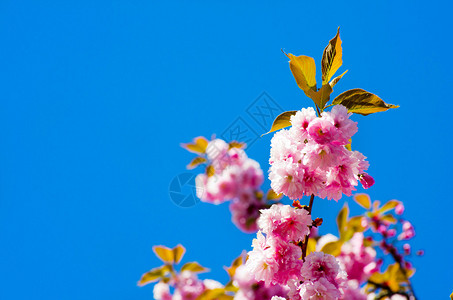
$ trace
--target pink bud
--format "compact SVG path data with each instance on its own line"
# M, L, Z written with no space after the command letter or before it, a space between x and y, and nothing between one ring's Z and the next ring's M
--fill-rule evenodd
M380 234L384 235L387 231L387 227L386 226L381 224L381 226L380 224L377 230Z
M404 221L402 227L403 231L398 237L399 240L408 240L414 237L415 235L415 231L412 225L409 221Z
M405 269L408 270L409 270L413 269L413 267L411 263L406 261L405 264Z
M366 173L364 173L359 175L359 180L361 183L364 189L367 189L374 185L375 181L373 177Z
M395 207L395 213L398 215L402 215L404 211L404 209L405 209L403 204L401 203L399 204Z
M392 237L396 235L396 230L394 229L389 229L387 232L387 236L390 237Z
M409 255L411 251L411 248L410 244L406 243L403 245L403 247L405 254L405 255Z

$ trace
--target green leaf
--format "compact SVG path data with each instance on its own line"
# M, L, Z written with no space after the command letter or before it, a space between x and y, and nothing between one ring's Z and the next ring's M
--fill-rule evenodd
M370 195L364 194L355 194L353 198L355 202L356 202L361 206L368 210L371 208L371 200L369 196Z
M342 49L341 44L342 42L339 35L340 33L340 28L338 28L336 36L331 40L324 50L322 60L322 81L323 85L328 83L331 77L332 77L342 64Z
M355 113L363 115L367 115L378 112L385 111L391 108L396 108L400 106L385 103L382 99L375 95L362 89L353 89L345 92L336 97L333 101L332 104L336 105L340 104L348 108L349 112Z
M334 241L326 244L322 247L321 252L335 256L337 256L341 253L341 249L343 242L344 241Z
M193 169L199 165L206 162L207 161L206 158L202 157L198 156L200 157L196 157L187 165L187 169Z
M196 273L208 272L210 270L206 268L205 268L196 262L189 262L185 264L184 264L181 269L181 273L183 271L190 271Z
M286 127L291 126L290 118L298 112L296 111L286 111L288 112L281 113L281 114L277 116L272 125L270 131L264 134L263 135L267 134Z
M346 230L346 227L349 213L349 209L347 203L345 203L343 207L337 216L337 224L339 231L340 235L340 239L342 235Z
M344 75L349 71L347 70L340 75L336 77L331 81L330 81L329 85L333 88L339 81L343 76Z
M194 138L192 143L182 144L181 145L182 147L191 152L201 154L205 153L207 147L209 142L207 139L201 136Z
M396 200L390 200L381 207L378 211L378 213L383 213L395 208L397 205L401 203L400 201Z
M165 265L164 266L152 269L144 274L142 276L138 283L138 286L143 286L150 283L154 282L162 278L167 274L168 274L170 270L170 266Z
M311 92L316 91L316 68L314 59L310 57L302 55L300 56L295 56L291 53L287 54L285 53L290 60L290 68L293 75L298 85L305 93L309 98Z
M174 263L178 265L184 255L186 250L182 245L178 244L177 246L172 249L174 256Z
M167 247L163 246L155 246L154 245L153 250L158 258L164 262L164 263L171 264L174 262L174 255L173 250Z

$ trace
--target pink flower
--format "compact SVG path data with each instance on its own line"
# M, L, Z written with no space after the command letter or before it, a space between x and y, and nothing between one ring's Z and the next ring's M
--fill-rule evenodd
M349 139L358 131L357 123L349 119L352 113L348 113L347 108L342 105L337 105L332 108L330 112L324 112L323 115L326 119L330 119L331 121L337 129L338 134L337 135L337 140L340 144L344 145L349 143Z
M264 179L262 170L260 167L259 163L252 159L248 159L241 165L241 171L239 180L239 184L242 190L248 189L252 189L254 190L259 188L262 184Z
M261 210L261 215L258 220L258 225L264 233L275 236L284 241L298 241L303 240L310 231L310 226L312 225L312 221L311 217L305 209L296 209L288 205L280 205L274 204L268 209Z
M272 283L276 284L285 285L287 284L289 280L296 279L300 278L300 272L303 262L300 258L302 255L302 251L300 247L291 243L282 242L281 240L274 240L275 247L274 258L278 266L278 270L274 274L273 278Z
M326 300L337 300L341 295L339 289L325 278L321 277L316 281L307 281L302 284L300 288L300 295L302 300L319 300L323 299Z
M256 239L253 239L252 245L254 250L248 252L248 259L246 263L247 270L253 275L256 281L263 281L267 284L270 284L273 280L274 275L278 268L274 255L275 251L267 241L263 234L259 230Z
M307 256L301 270L301 275L304 280L309 280L313 281L321 278L325 278L334 283L340 271L339 265L334 256L321 252L313 252Z
M296 137L296 135L293 130L282 129L274 134L273 138L271 139L270 164L272 164L277 161L285 161L290 158L294 161L302 160L302 153L301 149L304 147L303 141Z
M305 140L308 136L308 132L307 130L310 123L310 122L316 118L316 113L312 107L308 107L310 108L304 108L300 111L298 111L295 115L291 116L290 120L292 124L292 127L298 136L300 140Z
M327 169L336 165L337 163L337 158L342 154L340 150L339 146L337 146L326 144L308 143L304 150L306 154L303 158L303 163L307 166L312 169L320 168L323 169Z
M163 282L159 282L154 286L153 293L154 299L159 300L170 300L172 299L172 295L170 293L169 285Z
M309 137L319 144L327 144L335 140L337 133L336 127L334 125L331 121L324 118L317 118L310 122L308 128Z
M249 273L248 268L244 265L240 265L236 270L234 277L234 285L238 287L239 289L234 298L236 300L238 299L243 300L267 300L274 296L284 296L288 293L288 288L282 287L279 285L268 284L267 287L263 281L256 281L253 275Z
M349 300L367 300L367 295L360 290L358 282L355 280L349 280L346 285L343 289L343 293L344 293L340 299Z
M348 279L356 280L360 283L366 281L373 272L377 271L377 265L375 261L376 256L376 252L373 248L364 246L363 243L364 238L362 233L357 232L349 241L343 244L341 253L338 257L338 259L344 266L345 270L348 275Z
M300 180L304 173L304 169L297 163L293 163L291 160L285 161L275 162L271 167L269 175L269 179L271 180L271 186L273 190L277 193L283 193L291 199L299 199L303 197L304 191L304 184Z
M224 159L229 149L229 145L223 140L219 139L214 139L208 143L208 145L206 149L206 153L209 160L214 161L216 161Z
M198 298L204 291L205 287L202 281L198 280L197 275L189 271L184 271L179 274L176 280L175 289L174 296L173 294L173 299L190 300L194 300Z
M233 199L229 206L232 216L232 221L237 227L243 231L249 233L258 231L257 220L260 215L260 210L266 207L264 201L257 198L255 192L249 191L240 194L238 198Z

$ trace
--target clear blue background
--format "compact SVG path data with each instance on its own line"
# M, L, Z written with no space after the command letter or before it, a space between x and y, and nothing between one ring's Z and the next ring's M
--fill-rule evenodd
M318 65L324 48L340 25L343 44L343 66L339 71L350 70L336 87L334 93L358 87L374 92L388 102L401 105L398 109L365 117L353 116L359 123L359 133L354 137L353 147L366 155L371 163L370 171L377 183L369 192L373 199L386 200L395 198L404 201L408 218L414 223L417 233L413 248L426 250L425 257L413 259L417 270L413 282L420 299L445 299L453 290L451 249L452 245L451 156L452 119L450 110L452 61L451 4L447 1L322 2L282 1L278 4L267 2L168 2L164 4L150 1L4 1L0 3L0 238L0 299L152 299L152 286L140 288L135 286L142 273L160 264L151 250L154 244L175 245L180 242L188 248L185 261L196 260L213 270L208 276L225 282L227 278L222 266L227 265L244 249L249 249L253 235L243 234L231 223L227 205L217 206L202 203L186 210L172 203L168 195L168 185L173 177L185 171L185 166L193 156L178 145L200 135L219 134L265 90L287 111L312 105L297 86L289 70L287 60L280 50L314 57ZM323 232L335 231L334 217L345 201L335 202L317 199L313 214L324 218ZM247 152L267 170L270 136L264 136ZM357 205L349 203L354 212L359 212Z

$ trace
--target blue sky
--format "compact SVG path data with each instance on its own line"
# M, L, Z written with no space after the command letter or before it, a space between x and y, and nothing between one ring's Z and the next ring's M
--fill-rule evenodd
M375 93L387 102L400 105L398 109L365 117L355 116L360 131L354 136L353 147L368 156L376 183L369 192L373 200L400 199L406 204L406 215L414 224L417 234L412 247L425 250L426 256L412 260L418 270L412 281L420 299L441 299L453 292L450 277L453 261L447 257L451 251L452 205L450 189L452 128L450 112L451 60L450 2L445 1L312 2L292 1L216 2L86 1L4 1L0 5L0 81L0 240L0 299L152 299L152 286L137 288L136 283L142 273L159 264L151 250L154 244L175 245L181 242L187 249L186 260L196 260L213 271L208 275L224 282L227 278L222 266L227 265L244 249L249 249L253 235L243 234L231 223L227 205L215 206L202 203L188 208L177 207L169 198L168 187L174 177L183 172L192 155L178 145L200 135L220 135L239 117L259 134L265 132L247 113L247 109L264 91L284 110L295 110L312 104L297 86L289 70L287 59L280 50L314 57L319 68L322 51L340 25L343 44L343 66L339 71L350 70L335 87L334 96L345 90L359 87ZM335 202L317 199L312 213L325 219L321 232L335 231L334 217L346 199ZM268 169L270 135L259 139L249 148L248 155L260 162L264 170ZM354 213L361 210L349 201Z

